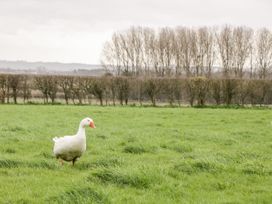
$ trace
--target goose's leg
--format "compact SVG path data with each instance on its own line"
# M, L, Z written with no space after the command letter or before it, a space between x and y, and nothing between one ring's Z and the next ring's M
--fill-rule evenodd
M75 157L72 161L72 162L73 167L77 159L77 157Z
M58 158L60 159L58 159L61 165L63 165L63 163L64 163L62 159Z

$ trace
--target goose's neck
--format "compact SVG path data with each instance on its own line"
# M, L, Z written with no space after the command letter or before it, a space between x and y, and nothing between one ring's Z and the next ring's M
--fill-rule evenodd
M80 125L79 126L78 131L76 135L76 136L85 138L86 137L85 134L85 128Z

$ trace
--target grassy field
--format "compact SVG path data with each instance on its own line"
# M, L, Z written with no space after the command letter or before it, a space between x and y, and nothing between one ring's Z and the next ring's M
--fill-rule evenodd
M0 109L0 203L272 203L272 110L231 109L155 108L120 107L96 107L84 106L2 105ZM52 155L52 137L76 133L79 121L86 116L91 116L95 122L97 129L87 129L87 151L74 167L67 163L62 167Z

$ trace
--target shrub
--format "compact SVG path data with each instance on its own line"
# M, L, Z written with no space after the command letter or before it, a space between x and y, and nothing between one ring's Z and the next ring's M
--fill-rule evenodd
M158 78L147 78L145 81L145 86L144 84L145 89L145 93L147 94L150 99L153 106L156 106L156 100L158 96L160 93L162 86L162 80Z
M166 77L145 77L112 76L94 77L68 76L35 76L33 77L25 75L8 75L0 74L0 103L9 103L9 97L12 96L16 104L17 98L21 96L26 103L33 103L29 99L32 95L37 98L42 97L45 104L51 99L52 104L56 104L55 100L59 97L65 99L65 103L68 105L70 98L74 104L78 103L81 104L85 103L87 99L90 105L93 96L99 100L100 105L104 105L104 100L106 105L111 104L116 105L116 98L123 105L127 105L130 99L134 107L137 105L136 100L140 105L149 106L143 103L150 99L152 106L157 106L157 101L164 102L168 102L172 107L177 103L181 106L181 99L192 106L196 103L197 107L202 107L209 103L220 105L222 102L228 106L236 105L241 106L248 104L257 105L255 104L264 105L272 103L272 84L271 80L219 78L194 77L190 78L175 78L170 76ZM36 93L36 89L40 91L41 95Z

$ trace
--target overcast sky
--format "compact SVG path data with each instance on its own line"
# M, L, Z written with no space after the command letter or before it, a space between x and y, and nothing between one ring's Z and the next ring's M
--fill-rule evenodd
M106 40L110 39L112 33L117 30L123 30L133 25L140 26L149 26L156 27L182 25L186 26L217 25L227 24L238 25L246 25L254 28L265 27L272 28L272 0L97 0L0 0L0 59L5 60L51 61L87 63L96 64L100 62L100 56L103 44Z

